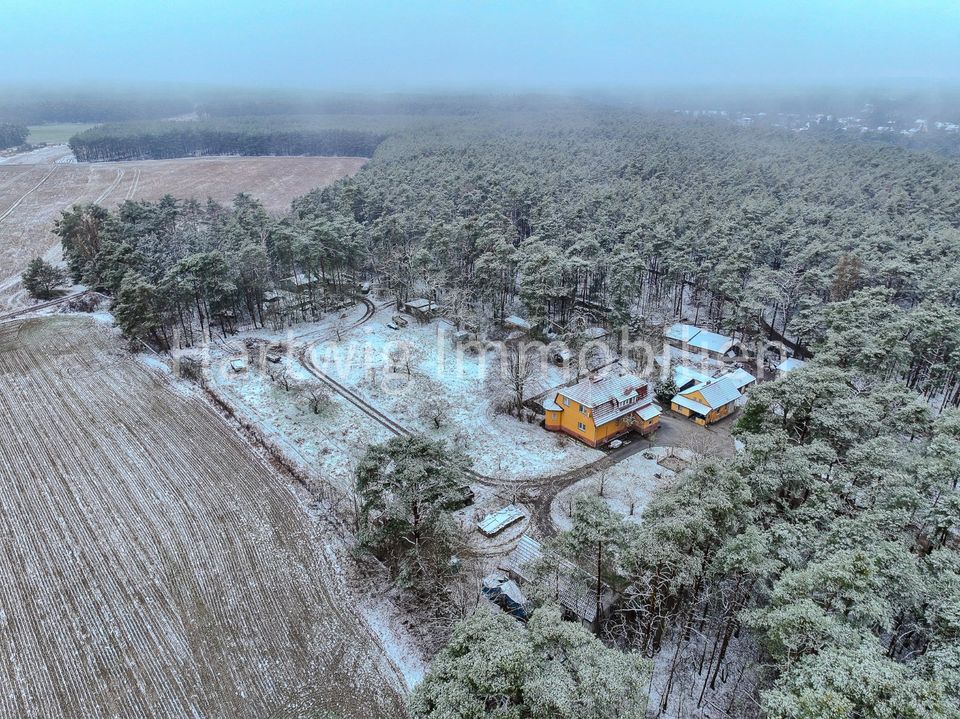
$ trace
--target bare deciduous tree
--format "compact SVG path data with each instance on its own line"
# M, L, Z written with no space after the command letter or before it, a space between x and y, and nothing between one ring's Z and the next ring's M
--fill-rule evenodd
M500 352L499 373L500 381L509 394L514 412L517 416L521 416L527 389L541 375L543 358L537 347L526 344L515 344L511 343L503 347Z

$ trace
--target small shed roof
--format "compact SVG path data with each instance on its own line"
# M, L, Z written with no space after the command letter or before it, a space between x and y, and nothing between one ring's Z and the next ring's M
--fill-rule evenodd
M604 337L608 334L607 330L601 327L589 327L584 331L584 335L587 339L594 340L600 339Z
M512 580L508 579L500 585L499 589L510 601L520 606L524 606L527 602L526 598L518 584Z
M661 415L662 413L661 409L658 405L650 403L636 412L643 421L649 421Z
M782 373L788 373L805 366L806 362L795 358L787 358L777 366L777 370Z
M524 319L516 315L511 315L504 318L504 324L519 329L526 330L530 330L532 327L531 323Z
M482 533L488 536L492 536L497 534L516 522L524 518L525 514L521 509L514 505L510 504L486 516L482 521L478 522L478 527Z
M482 586L484 593L493 598L498 594L505 596L513 605L522 608L527 604L527 600L518 584L514 581L504 576L497 574L492 574L483 578L482 582Z
M431 308L433 304L431 300L424 298L419 298L410 300L405 303L405 306L414 309L426 310Z
M543 409L546 411L562 411L562 407L556 402L552 399L546 399L543 403Z

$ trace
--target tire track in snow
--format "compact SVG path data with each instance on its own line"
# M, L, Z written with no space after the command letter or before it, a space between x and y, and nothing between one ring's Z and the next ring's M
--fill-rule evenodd
M34 186L25 193L17 200L4 212L0 216L0 223L8 216L28 197L45 183L54 173L59 168L55 164L52 169Z
M132 200L138 188L141 176L141 169L137 168L135 171L135 175L132 184L125 196L125 200Z
M113 192L120 183L125 173L124 169L118 168L116 177L112 183L94 200L93 204L100 204L107 196Z

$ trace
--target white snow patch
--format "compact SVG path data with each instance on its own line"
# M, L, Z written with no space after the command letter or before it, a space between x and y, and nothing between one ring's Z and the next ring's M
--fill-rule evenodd
M604 471L593 474L558 493L551 506L551 518L559 530L568 530L573 526L569 515L577 496L599 496L602 482L603 488L603 499L612 510L631 522L640 523L643 512L655 493L669 484L675 476L674 472L658 464L658 460L672 452L685 457L690 454L685 450L661 447L650 447Z

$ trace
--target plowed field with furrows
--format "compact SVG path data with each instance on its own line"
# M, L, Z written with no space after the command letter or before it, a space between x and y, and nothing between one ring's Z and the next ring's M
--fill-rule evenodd
M321 552L306 516L286 485L221 418L195 397L172 389L164 379L118 349L111 329L91 319L62 317L0 325L0 719L136 717L267 717L309 704L295 715L327 709L342 717L387 717L399 714L398 677L369 631L354 618L328 552Z

